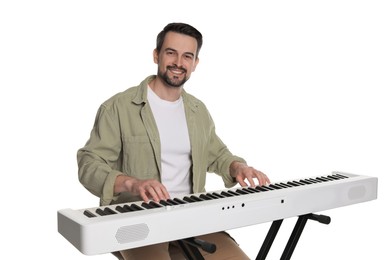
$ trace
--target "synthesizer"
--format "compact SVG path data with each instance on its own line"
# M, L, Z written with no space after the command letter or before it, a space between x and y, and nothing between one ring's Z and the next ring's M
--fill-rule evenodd
M94 255L112 252L191 237L273 221L369 201L377 199L377 178L341 172L332 172L331 174L273 183L265 186L235 188L217 191L191 194L180 198L176 198L158 202L133 202L82 209L63 209L57 211L58 232L83 254L88 255Z

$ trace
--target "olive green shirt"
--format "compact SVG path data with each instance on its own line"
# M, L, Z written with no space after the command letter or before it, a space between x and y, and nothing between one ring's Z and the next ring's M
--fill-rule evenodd
M127 192L119 194L114 194L114 184L117 176L123 174L140 179L155 179L160 180L161 172L161 150L158 130L147 98L147 87L149 82L153 80L156 76L149 76L137 86L128 89L112 97L103 103L98 110L90 137L85 146L77 151L77 155L79 180L86 189L100 198L101 205L141 200L139 196L134 196ZM237 183L230 175L229 170L230 164L234 161L246 162L241 158L233 155L226 146L216 134L213 121L206 107L202 102L183 90L182 93L191 146L191 154L192 166L191 170L192 188L194 193L205 191L206 172L213 172L221 176L227 189L233 186Z

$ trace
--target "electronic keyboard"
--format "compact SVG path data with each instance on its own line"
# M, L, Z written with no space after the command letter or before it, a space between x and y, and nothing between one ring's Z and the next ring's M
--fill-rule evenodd
M377 198L377 178L341 172L333 172L329 175L318 176L269 184L265 186L245 187L193 194L179 198L175 198L158 202L133 202L75 210L71 209L62 209L57 212L58 220L58 232L82 253L88 255L102 254L112 252L212 233L302 215L373 200Z

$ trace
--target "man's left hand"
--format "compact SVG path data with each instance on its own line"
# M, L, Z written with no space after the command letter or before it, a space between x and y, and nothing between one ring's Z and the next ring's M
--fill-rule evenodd
M230 175L243 187L249 186L254 187L258 185L260 185L260 186L269 184L270 182L269 178L262 172L252 167L248 166L244 163L239 162L235 161L230 166ZM257 180L258 184L255 183L255 180Z

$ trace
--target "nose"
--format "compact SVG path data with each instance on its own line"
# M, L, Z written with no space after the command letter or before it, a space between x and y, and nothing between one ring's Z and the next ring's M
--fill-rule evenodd
M182 57L179 55L178 54L175 58L174 63L176 66L180 68L181 66L182 68L182 62L183 64L182 60L183 61Z

